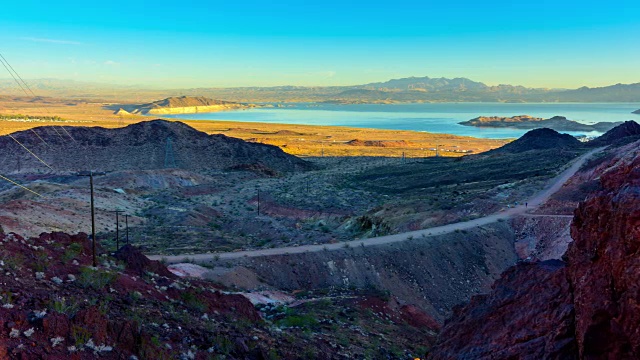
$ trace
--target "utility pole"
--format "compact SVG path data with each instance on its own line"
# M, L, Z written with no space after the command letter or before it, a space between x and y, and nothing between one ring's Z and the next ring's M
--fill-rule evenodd
M439 154L439 147L441 146L445 146L443 145L436 145L436 157L437 157L441 156Z
M126 236L126 241L128 246L130 244L129 240L129 236L128 219L129 215L128 214L124 214L125 218Z
M77 173L77 176L88 176L90 180L90 196L91 216L92 238L92 259L93 267L97 267L96 250L96 243L95 220L94 192L93 179L94 175L104 175L104 172L99 173L97 172L90 171L86 172L81 172Z
M258 188L257 193L257 213L259 217L260 214L260 191Z
M125 212L122 210L116 210L111 212L114 212L116 215L116 251L120 250L119 249L119 214Z

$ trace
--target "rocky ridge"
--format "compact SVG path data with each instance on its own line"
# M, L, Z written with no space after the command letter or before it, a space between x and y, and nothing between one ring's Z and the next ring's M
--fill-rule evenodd
M558 131L598 131L602 132L607 131L621 124L621 122L599 122L592 125L584 124L568 119L562 116L557 116L547 119L539 118L525 115L510 117L496 117L498 116L486 117L482 116L466 121L458 123L467 126L482 127L505 128L530 129L543 128L549 128Z
M520 138L497 149L491 150L485 154L518 153L533 150L540 150L553 149L557 150L568 149L574 149L580 147L581 143L573 136L566 134L561 134L554 130L546 128L542 128L529 131Z
M128 111L133 114L153 115L172 114L182 114L191 113L212 112L230 110L244 109L256 106L255 105L211 99L199 96L183 96L179 97L172 97L145 104L126 107Z
M629 142L637 140L640 136L640 124L632 120L624 122L623 123L611 129L604 134L593 140L589 142L590 145L599 146L614 144L622 142Z
M519 264L505 272L489 294L473 297L469 304L457 308L440 333L438 343L431 354L430 359L538 359L542 358L573 359L637 359L640 355L640 335L637 331L640 321L637 303L640 286L637 279L640 274L638 255L640 247L640 155L636 148L603 164L599 189L578 206L571 229L572 241L562 261L555 260Z
M134 170L150 170L168 168L175 168L192 170L213 169L221 170L236 166L259 164L279 172L283 172L310 169L309 163L294 156L286 154L276 146L247 142L220 134L210 135L196 130L183 123L160 120L153 120L133 124L123 128L109 129L98 127L41 127L12 134L13 139L8 136L0 136L0 147L7 150L0 153L0 165L5 173L26 172L51 172L48 168L23 149L14 139L28 148L51 166L56 171L74 171L91 169L97 171Z

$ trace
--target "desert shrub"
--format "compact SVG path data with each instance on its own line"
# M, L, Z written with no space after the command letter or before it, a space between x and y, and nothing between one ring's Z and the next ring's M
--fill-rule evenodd
M184 302L186 306L193 310L201 312L205 312L209 309L208 308L207 304L197 297L197 295L191 292L182 292L181 297L182 301Z
M35 259L33 269L37 272L43 272L47 269L49 261L47 252L46 252L42 250L41 251L37 251L35 255Z
M159 340L154 336L153 338L149 339L143 337L141 341L140 349L139 354L142 359L167 360L172 359L165 349L161 348Z
M25 260L24 255L18 253L16 254L7 255L3 254L0 258L4 261L5 267L11 271L17 271L21 269L23 267Z
M284 318L278 321L278 326L290 327L311 328L315 327L318 323L317 319L310 315L289 315Z
M71 329L71 336L74 341L75 341L75 345L76 347L80 347L87 343L92 337L92 335L90 331L80 326L76 325L74 325Z
M71 243L67 248L61 257L61 260L66 263L73 259L78 257L81 253L83 249L82 245L78 243Z
M100 269L95 270L89 267L85 267L81 269L80 274L77 279L77 283L81 286L85 288L91 288L95 290L100 290L112 283L116 280L117 274L108 271L98 270Z
M77 301L69 300L63 297L58 297L56 296L50 300L49 305L49 309L52 311L70 316L76 315L74 314L79 310L79 305Z
M215 346L216 350L221 353L226 355L232 353L230 352L234 350L234 345L232 341L228 338L224 336L220 335L219 335L214 338Z

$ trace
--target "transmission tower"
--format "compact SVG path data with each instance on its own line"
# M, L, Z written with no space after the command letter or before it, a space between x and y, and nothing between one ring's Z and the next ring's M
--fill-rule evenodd
M177 167L173 150L172 140L171 136L166 139L164 168L175 168Z

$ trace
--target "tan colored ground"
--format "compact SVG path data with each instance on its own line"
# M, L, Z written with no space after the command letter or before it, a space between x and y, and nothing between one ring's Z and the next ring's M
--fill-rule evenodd
M440 144L440 156L462 156L464 150L478 153L501 146L508 141L418 132L322 126L274 124L222 121L193 121L185 120L184 122L197 129L211 134L220 133L245 140L279 146L287 153L302 156L376 156L402 157L404 153L407 158L434 156L436 146ZM114 115L114 110L105 108L113 104L94 102L77 102L71 106L65 99L47 99L43 102L33 102L28 100L0 98L0 114L20 114L36 116L59 116L68 121L62 122L20 122L0 120L0 135L44 125L120 127L133 123L151 119L152 118L135 115L127 116ZM367 141L398 142L404 140L403 144L385 144L391 146L376 146L350 145L346 143L353 140Z

